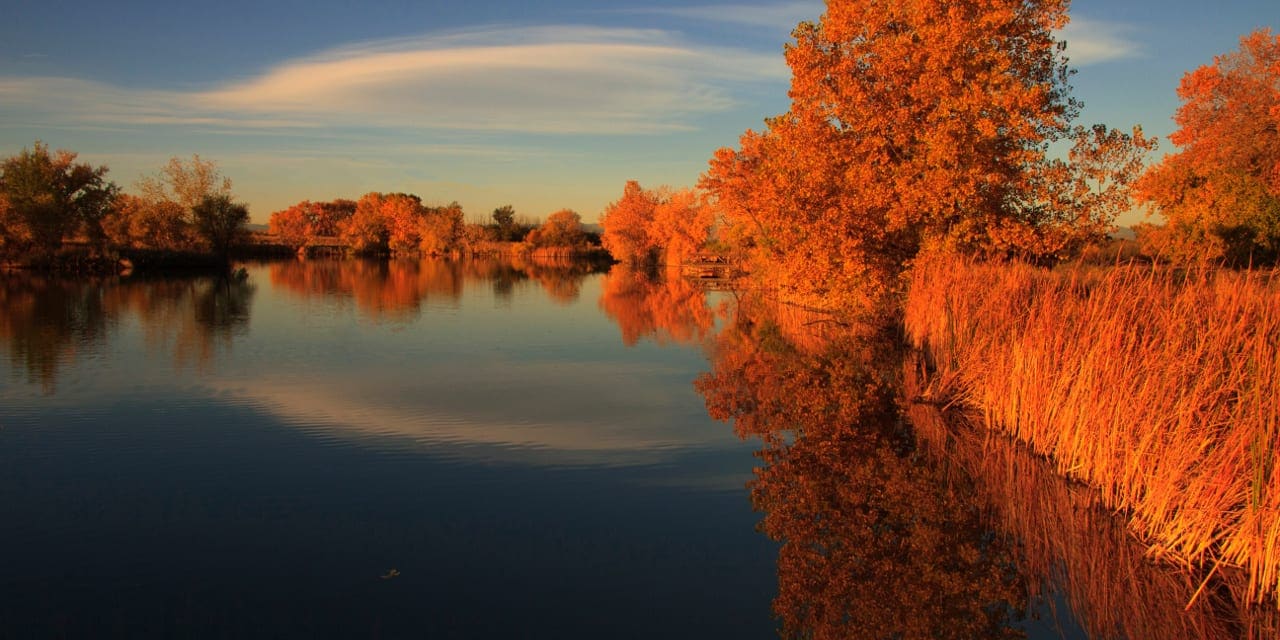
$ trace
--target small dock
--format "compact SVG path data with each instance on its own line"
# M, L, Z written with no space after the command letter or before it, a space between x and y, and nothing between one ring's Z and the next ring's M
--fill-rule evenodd
M682 276L689 279L712 281L722 281L730 279L734 275L733 264L727 257L715 254L702 253L691 256L681 263Z

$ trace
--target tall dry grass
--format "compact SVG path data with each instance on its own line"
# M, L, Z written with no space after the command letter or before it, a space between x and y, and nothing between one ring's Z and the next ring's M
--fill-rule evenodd
M981 411L990 427L1007 431L1055 461L1059 469L1098 488L1106 506L1129 513L1133 527L1156 555L1212 570L1220 564L1241 567L1248 577L1247 594L1252 601L1274 600L1280 586L1280 476L1274 469L1280 434L1280 274L1276 272L1175 271L1149 266L1083 267L1046 271L1023 265L976 264L948 256L920 259L911 272L904 319L909 338L930 355L938 383L937 395L951 397Z
M996 529L1019 540L1018 566L1030 594L1053 602L1052 592L1060 593L1091 638L1219 640L1275 637L1280 611L1264 606L1248 606L1243 571L1224 567L1209 577L1210 567L1191 571L1170 571L1167 565L1147 558L1146 549L1129 531L1126 521L1100 505L1094 488L1062 477L1047 458L1035 455L1015 439L973 425L964 411L941 412L934 404L908 403L903 407L923 451L930 458L970 479L977 495ZM918 396L925 381L914 361L904 362L903 391L907 398Z

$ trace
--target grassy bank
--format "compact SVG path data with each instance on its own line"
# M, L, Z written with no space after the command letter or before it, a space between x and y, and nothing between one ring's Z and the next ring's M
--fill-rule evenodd
M1227 640L1276 637L1280 611L1264 605L1250 606L1246 603L1247 577L1240 569L1220 567L1209 581L1210 566L1191 571L1171 571L1166 564L1149 561L1146 547L1130 534L1126 520L1100 505L1094 488L1064 478L1047 459L1031 454L1022 442L973 425L964 411L941 411L932 404L908 403L903 407L923 452L946 469L960 471L955 477L971 479L975 492L996 529L1018 540L1018 564L1030 595L1051 599L1058 592L1091 638ZM903 391L908 398L920 393L923 380L913 358L904 363Z
M1211 569L1221 564L1241 567L1249 577L1248 594L1255 602L1275 598L1280 581L1280 478L1274 469L1280 434L1280 272L1181 272L1150 267L1074 268L1050 272L1021 265L975 264L952 258L921 259L912 272L904 319L911 341L927 351L936 370L930 395L941 401L958 400L982 412L990 427L1008 432L1054 460L1059 469L1098 488L1107 507L1129 512L1134 529L1159 556Z

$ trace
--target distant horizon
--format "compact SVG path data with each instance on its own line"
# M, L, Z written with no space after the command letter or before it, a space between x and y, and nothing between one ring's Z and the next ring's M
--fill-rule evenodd
M110 169L108 178L127 191L173 156L217 161L238 199L248 203L252 222L265 225L271 213L303 200L356 199L370 191L416 193L430 206L459 201L468 221L485 220L493 209L509 204L531 220L568 207L592 223L632 178L646 187L694 185L716 148L735 145L741 133L788 109L788 71L781 51L797 21L817 18L824 5L812 2L684 5L560 0L516 8L488 0L353 8L337 2L319 2L303 13L236 1L214 7L128 6L106 13L84 6L20 5L0 29L0 153L10 156L38 140ZM1163 140L1152 161L1167 151L1181 75L1238 46L1239 37L1258 28L1280 28L1280 9L1262 0L1206 4L1139 2L1121 6L1082 0L1072 6L1073 22L1063 34L1076 73L1074 95L1086 105L1079 121L1127 129L1136 124ZM1127 226L1143 220L1133 211L1116 222Z

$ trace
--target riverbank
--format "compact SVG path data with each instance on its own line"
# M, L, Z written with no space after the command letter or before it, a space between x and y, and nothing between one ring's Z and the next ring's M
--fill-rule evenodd
M1009 433L1054 461L1059 471L1096 487L1107 507L1129 514L1133 528L1156 556L1210 570L1221 565L1241 567L1249 577L1247 595L1254 602L1275 601L1280 579L1280 474L1275 473L1275 452L1280 434L1280 275L1276 272L1185 271L1149 266L1075 267L1049 271L1023 265L978 264L955 258L921 258L911 273L903 320L911 343L927 352L933 375L926 399L942 404L960 402L979 411L989 427Z

